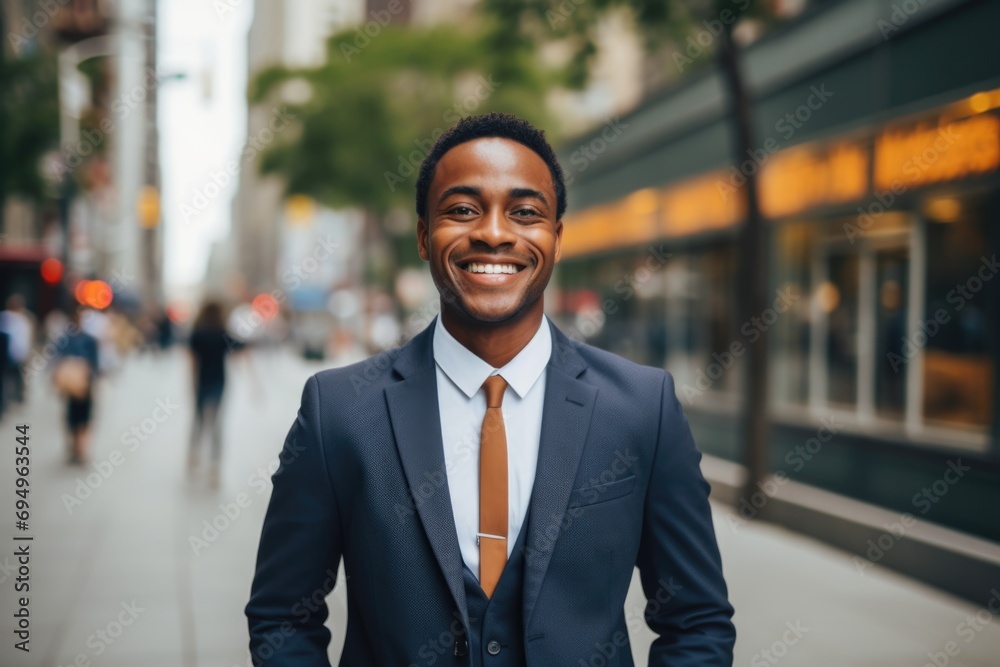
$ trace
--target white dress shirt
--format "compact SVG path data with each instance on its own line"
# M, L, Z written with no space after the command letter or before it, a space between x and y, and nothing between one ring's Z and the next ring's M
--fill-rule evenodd
M479 578L479 549L476 538L479 527L479 462L480 434L486 409L486 399L482 386L487 377L499 373L508 383L502 403L508 458L508 558L526 517L536 472L546 379L545 369L551 355L552 340L547 316L543 315L540 327L525 347L502 368L496 369L465 347L448 332L438 314L433 337L433 352L436 364L437 386L447 480L460 548L464 561L475 576Z

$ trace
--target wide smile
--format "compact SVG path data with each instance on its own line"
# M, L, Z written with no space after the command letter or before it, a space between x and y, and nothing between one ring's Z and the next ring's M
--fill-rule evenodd
M505 285L515 282L525 273L527 267L521 264L498 262L479 262L471 261L458 263L458 266L464 278L470 282L478 285L489 286Z

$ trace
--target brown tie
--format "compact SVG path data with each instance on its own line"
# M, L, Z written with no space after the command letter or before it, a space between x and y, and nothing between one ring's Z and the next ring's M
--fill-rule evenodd
M499 580L507 559L508 501L508 472L507 445L501 405L507 382L498 374L487 378L483 385L487 401L487 407L481 431L480 470L480 516L478 541L480 552L480 584L487 597L491 597Z

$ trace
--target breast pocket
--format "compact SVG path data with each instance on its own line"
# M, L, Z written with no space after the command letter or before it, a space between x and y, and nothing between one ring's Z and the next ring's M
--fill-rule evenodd
M569 504L570 509L575 508L586 507L603 503L629 495L634 489L637 477L633 475L622 479L606 483L574 489L571 494Z

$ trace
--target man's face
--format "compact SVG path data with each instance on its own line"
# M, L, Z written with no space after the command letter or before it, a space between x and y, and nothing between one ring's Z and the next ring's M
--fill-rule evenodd
M487 322L499 322L515 316L541 296L560 257L562 222L556 218L556 193L548 166L537 153L517 142L501 138L483 138L461 144L449 150L439 161L428 191L427 209L418 222L418 246L421 258L429 262L432 276L444 302L472 319Z

